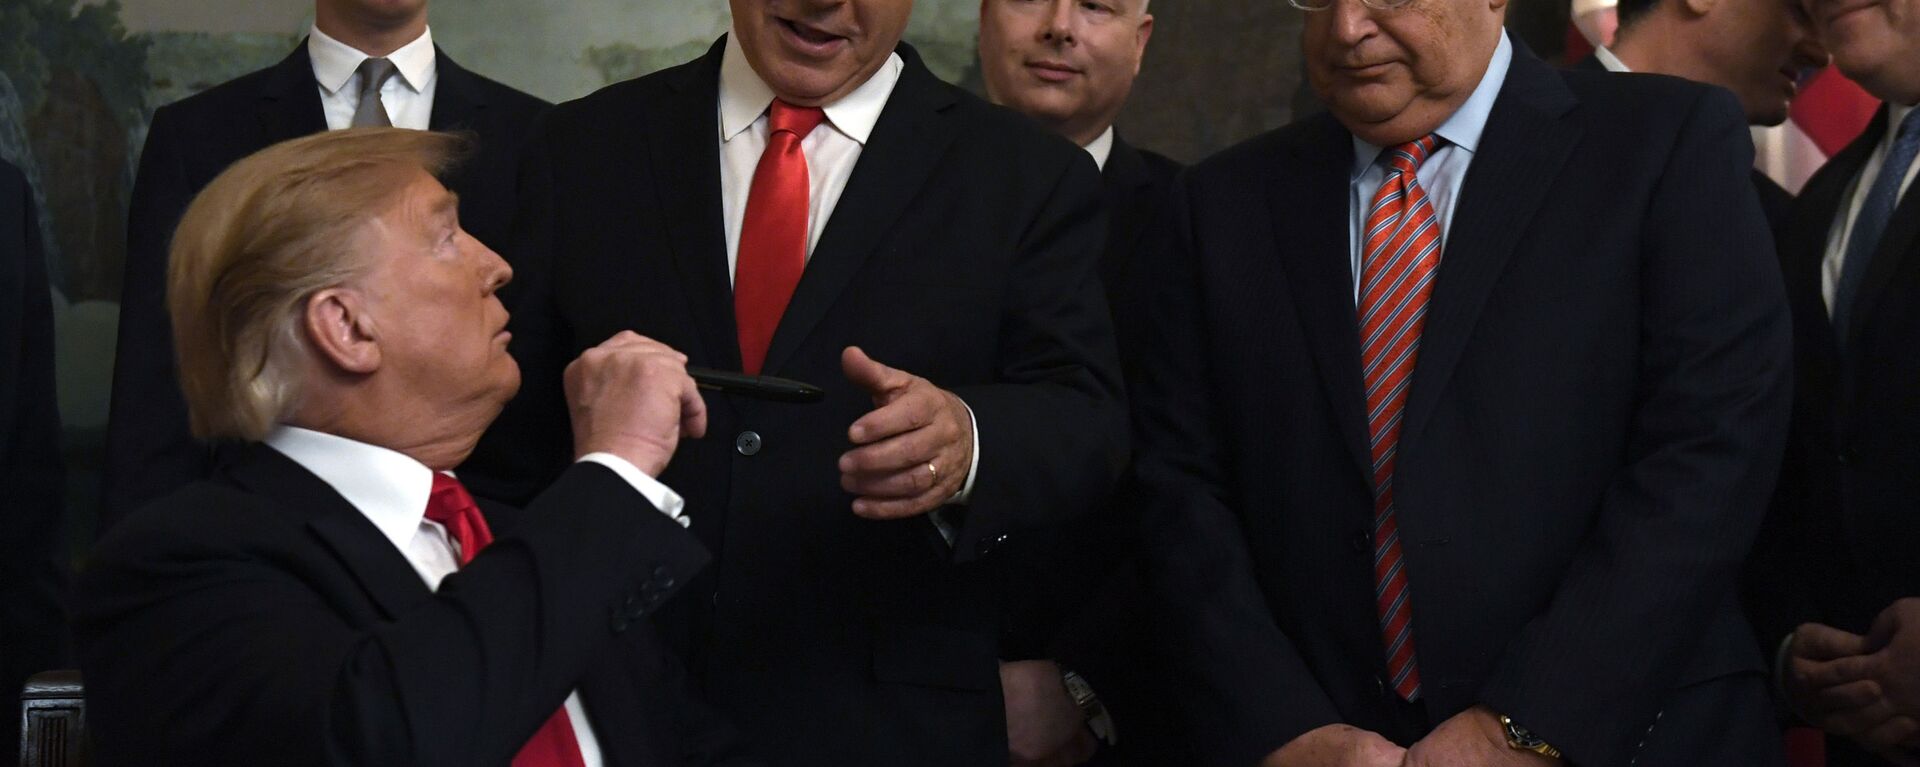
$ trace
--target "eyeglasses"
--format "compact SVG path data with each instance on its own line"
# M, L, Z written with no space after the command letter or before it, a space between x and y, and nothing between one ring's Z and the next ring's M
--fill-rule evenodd
M1339 0L1288 0L1289 4L1297 9L1308 12L1324 11L1330 9ZM1385 11L1400 10L1410 5L1415 0L1359 0L1365 7L1376 10Z

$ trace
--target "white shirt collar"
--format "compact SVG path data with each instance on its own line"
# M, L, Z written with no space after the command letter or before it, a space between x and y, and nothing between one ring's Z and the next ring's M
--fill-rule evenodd
M303 428L283 425L275 427L264 442L319 477L364 515L401 551L405 551L422 524L432 487L432 470L408 456L386 448Z
M1115 132L1113 127L1109 126L1104 132L1083 147L1093 158L1098 168L1103 172L1106 163L1110 156L1114 141Z
M1471 155L1477 153L1477 147L1511 67L1513 56L1512 42L1503 29L1482 79L1466 101L1434 131L1434 135L1445 142L1444 146L1457 147ZM1384 150L1354 136L1353 141L1355 152L1355 163L1350 177L1357 180L1375 161Z
M1595 57L1607 71L1619 73L1633 71L1606 46L1597 47L1594 53Z
M767 110L776 94L751 67L738 43L738 34L729 32L723 56L719 92L721 140L730 141L753 125ZM904 69L904 61L894 52L886 62L863 84L836 102L824 106L825 119L838 131L861 145L865 145Z
M1891 147L1897 136L1900 127L1905 118L1917 107L1913 105L1903 105L1888 100L1888 122L1884 128L1885 134L1884 142L1886 146Z
M367 54L325 34L316 25L309 32L308 51L318 83L330 96L347 85L362 62L369 58ZM395 65L398 75L408 87L417 93L423 89L436 70L435 53L429 26L419 37L386 56Z

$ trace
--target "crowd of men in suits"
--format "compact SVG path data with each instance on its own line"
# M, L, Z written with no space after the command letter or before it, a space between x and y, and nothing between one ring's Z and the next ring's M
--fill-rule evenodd
M1562 71L1504 32L1505 0L1301 0L1306 76L1325 110L1184 168L1113 131L1152 36L1148 0L982 0L979 45L986 100L938 80L904 42L909 0L731 0L732 29L698 59L553 107L459 67L434 44L424 0L316 0L314 30L286 60L157 111L134 188L109 440L108 513L68 606L98 760L105 764L924 765L1783 765L1782 724L1824 729L1830 765L1920 764L1920 354L1920 201L1902 194L1920 164L1920 0L1624 0L1615 44ZM57 497L48 319L31 193L13 171L0 174L1 455L20 498ZM1887 106L1797 197L1754 172L1747 126L1779 123L1801 73L1830 59ZM9 680L54 661L55 625L51 523L7 540L5 620ZM801 380L825 392L807 405L698 388L697 367Z

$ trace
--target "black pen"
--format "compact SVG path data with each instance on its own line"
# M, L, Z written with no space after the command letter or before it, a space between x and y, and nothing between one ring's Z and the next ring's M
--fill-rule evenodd
M686 369L698 386L702 389L772 401L792 403L812 403L824 399L824 391L818 387L802 382L770 376L756 376L690 366Z

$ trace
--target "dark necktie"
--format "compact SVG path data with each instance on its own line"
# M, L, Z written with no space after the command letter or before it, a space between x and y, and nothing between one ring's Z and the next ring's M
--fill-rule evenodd
M825 118L819 107L796 107L776 99L769 108L769 140L757 165L742 222L735 268L734 297L738 337L744 373L759 374L773 335L799 281L805 264L809 220L810 176L801 143Z
M387 58L368 58L361 63L357 70L360 80L360 90L356 109L349 127L391 127L392 123L381 97L381 91L384 85L397 71L395 65Z
M1902 183L1920 151L1920 108L1906 114L1886 153L1880 170L1869 190L1849 234L1840 276L1836 285L1831 313L1832 322L1839 341L1843 346L1847 339L1853 304L1872 258L1881 241L1899 200Z
M442 525L459 548L459 562L463 567L474 559L493 539L489 527L471 496L453 476L435 472L425 518ZM550 716L514 757L511 767L584 767L584 760L564 705Z
M1365 223L1361 290L1358 306L1375 497L1373 536L1376 604L1391 687L1403 700L1417 700L1421 690L1414 645L1408 583L1395 513L1393 479L1406 395L1412 379L1433 279L1440 260L1440 222L1415 174L1438 145L1432 135L1386 150L1381 159L1387 166L1387 177L1374 197Z

